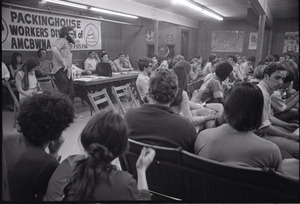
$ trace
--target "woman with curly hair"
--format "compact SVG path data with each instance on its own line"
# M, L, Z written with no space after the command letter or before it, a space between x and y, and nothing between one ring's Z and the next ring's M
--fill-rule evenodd
M56 92L48 93L38 94L27 98L21 103L19 113L17 120L20 127L21 134L5 135L3 137L3 142L8 179L8 183L11 201L33 201L42 200L47 188L48 181L59 163L59 157L58 152L64 140L62 137L62 132L73 122L74 112L72 104L69 98L65 95ZM49 153L44 150L48 147Z
M129 131L126 123L123 117L119 114L111 110L105 110L96 114L88 123L83 130L80 137L82 145L85 151L85 155L73 155L64 160L54 173L50 180L44 201L88 201L111 200L129 200L150 199L150 195L147 184L145 172L147 168L153 160L155 152L152 148L143 148L136 165L137 169L138 180L138 184L128 172L118 170L111 162L116 158L122 155L128 149L128 137Z
M16 71L15 80L16 86L19 93L19 99L22 100L23 98L31 96L35 94L39 93L39 85L37 79L35 75L35 70L39 68L40 63L38 59L36 58L32 58L27 61Z

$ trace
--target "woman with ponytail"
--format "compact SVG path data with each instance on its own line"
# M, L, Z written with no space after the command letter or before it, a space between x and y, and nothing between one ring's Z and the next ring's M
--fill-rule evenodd
M32 58L27 61L16 71L15 80L16 86L19 93L19 98L20 100L26 97L32 96L33 95L37 93L39 93L39 88L37 79L35 75L35 71L38 67L40 64L37 58Z
M80 137L82 145L85 151L86 155L74 155L70 156L60 164L49 181L47 192L44 201L90 201L113 200L150 200L150 194L148 191L148 187L145 174L146 170L151 163L155 155L155 151L150 148L144 148L137 162L138 184L129 173L118 170L111 162L116 158L120 156L127 150L128 140L128 130L126 122L121 115L111 110L105 110L96 114L88 123L83 130Z

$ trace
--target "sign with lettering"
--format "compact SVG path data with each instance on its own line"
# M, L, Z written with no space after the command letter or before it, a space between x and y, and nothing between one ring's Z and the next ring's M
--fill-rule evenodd
M41 48L51 49L51 45L59 36L59 31L62 27L67 26L74 27L75 40L76 44L72 46L73 50L90 50L101 49L101 22L99 21L77 18L66 16L60 16L60 15L40 13L32 11L26 11L15 9L6 8L2 7L2 33L1 37L2 43L2 51L20 51L29 50L35 51Z

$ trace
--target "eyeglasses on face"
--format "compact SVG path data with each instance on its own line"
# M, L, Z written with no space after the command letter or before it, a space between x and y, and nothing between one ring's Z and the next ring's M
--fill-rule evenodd
M74 36L74 33L68 33L69 35Z

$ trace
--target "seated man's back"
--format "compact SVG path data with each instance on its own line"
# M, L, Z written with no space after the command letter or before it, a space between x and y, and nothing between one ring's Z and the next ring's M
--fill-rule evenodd
M149 104L145 104L139 108L131 109L125 114L125 118L128 124L128 126L131 132L129 137L135 140L151 144L168 147L181 147L185 150L194 153L194 143L197 136L196 131L192 123L186 119L178 115L175 115L169 107L172 101L174 100L178 90L178 82L177 77L173 70L165 69L158 69L150 78L149 87Z
M169 107L165 107L157 105L149 104L145 104L139 108L129 110L125 115L125 118L131 131L130 138L139 141L160 146L169 147L181 147L185 150L194 153L194 145L196 138L196 132L194 127L192 123L186 119L178 115L175 115Z

